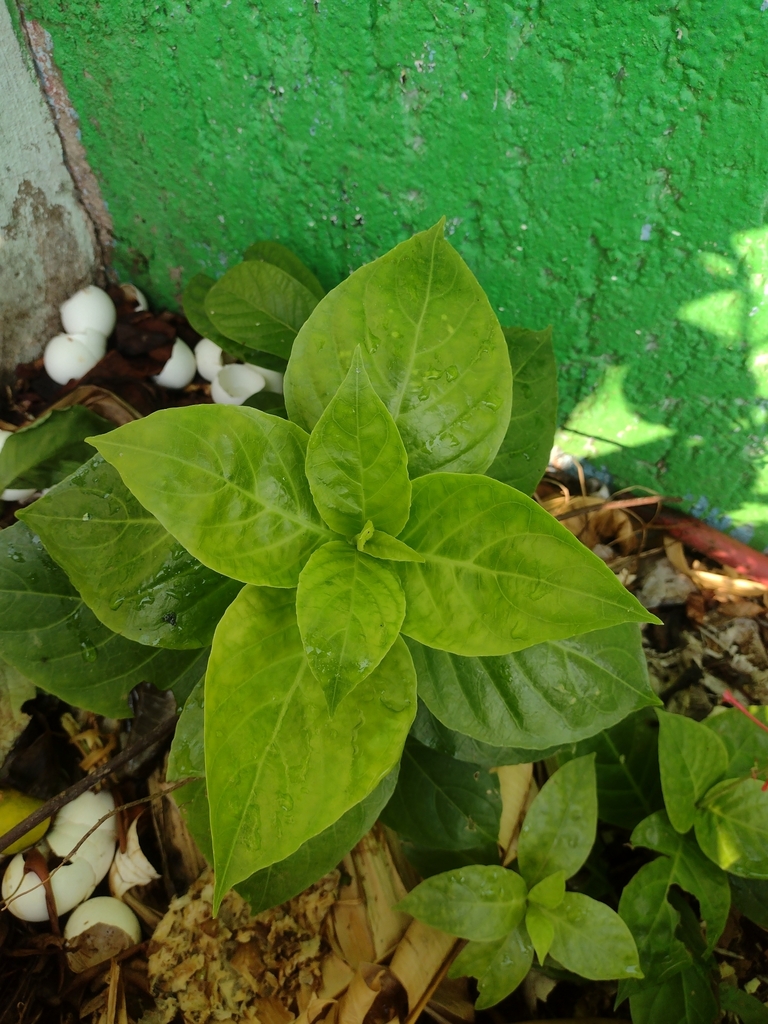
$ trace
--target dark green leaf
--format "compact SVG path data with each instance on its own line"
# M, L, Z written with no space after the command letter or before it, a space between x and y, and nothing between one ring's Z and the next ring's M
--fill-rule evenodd
M116 469L97 455L18 515L39 535L50 555L59 563L92 611L108 628L142 644L179 649L209 646L218 620L243 585L207 568L185 550L137 500L127 488Z
M411 733L419 742L432 749L456 759L473 763L487 769L501 766L530 762L533 753L537 761L553 755L559 748L534 752L517 748L495 747L478 741L467 735L448 729L432 713L420 699ZM410 641L408 645L412 652L415 645L415 641ZM414 662L419 664L415 657Z
M403 754L398 785L382 816L386 824L415 843L425 847L452 850L466 850L478 847L495 847L498 841L501 807L498 779L477 766L442 755L409 738Z
M641 867L624 889L619 904L619 913L632 932L639 952L641 968L647 980L661 983L692 963L691 954L676 935L681 914L668 902L667 894L675 874L675 865L671 858L661 857Z
M702 919L706 926L707 952L712 950L723 932L730 908L731 897L727 875L703 854L692 834L681 835L673 829L665 812L659 811L642 821L632 833L631 842L637 846L643 846L669 856L673 866L668 884L675 884L695 896L699 903Z
M474 865L431 877L417 886L399 903L398 908L432 927L462 938L480 942L487 942L502 939L521 922L525 914L527 888L521 876L500 866Z
M215 285L216 281L205 274L200 273L193 276L187 284L183 292L182 303L184 313L192 327L204 337L214 342L225 350L236 356L240 356L246 347L226 337L217 330L205 311L205 300L211 288Z
M32 423L20 429L7 438L0 452L0 492L7 487L45 489L62 480L90 458L92 454L91 446L85 441L86 437L112 430L113 424L80 404L69 408L49 410Z
M259 260L277 266L295 279L320 300L326 295L323 287L315 276L294 253L276 241L262 241L249 246L244 253L244 260Z
M658 702L650 687L638 625L628 623L566 639L537 644L522 651L498 657L465 658L408 641L418 676L420 696L444 725L491 745L537 751L552 748L590 736L614 724L639 707ZM531 755L517 760L531 760Z
M475 1005L478 1010L485 1009L501 1001L521 984L530 969L533 959L533 948L524 926L520 925L504 939L489 943L469 942L459 954L449 969L449 978L458 978L467 975L477 977L479 997Z
M696 837L704 853L722 869L745 878L768 879L768 793L764 792L760 780L749 777L741 780L725 780L708 791L696 811L694 824Z
M199 680L185 702L176 727L169 755L167 770L167 780L174 781L190 777L203 778L205 774L204 745L204 693L205 681L204 677Z
M313 497L323 519L334 531L345 536L357 535L370 520L375 529L396 537L407 521L410 507L411 485L408 475L408 458L395 423L384 404L373 389L357 346L348 373L312 431L307 448L306 471Z
M573 756L580 756L595 751L598 794L598 815L600 820L624 828L631 829L652 812L663 807L657 752L658 726L655 714L649 709L643 709L629 716L610 729L559 752L558 757L561 762Z
M205 666L208 650L176 651L150 648L119 636L100 623L84 603L61 568L50 558L39 539L21 522L0 532L0 656L43 689L77 706L111 717L128 717L130 713L126 699L129 692L142 681L151 682L160 688L172 688L185 697Z
M160 411L96 439L93 444L118 471L131 492L189 552L214 571L244 582L281 587L296 587L299 574L312 551L334 537L319 520L303 470L307 437L293 424L257 410L233 406L199 405Z
M282 395L263 390L251 396L243 402L243 406L258 409L262 411L279 417L283 419L287 419L287 414L285 407L284 399Z
M409 466L412 477L437 470L484 472L493 460L506 431L512 401L512 377L506 342L494 313L482 289L457 252L443 238L443 222L409 239L381 258L359 269L322 300L299 334L285 379L286 405L293 420L311 431L347 374L356 345L362 346L364 364L376 391L395 420L409 456Z
M764 774L768 765L768 733L759 727L736 708L727 709L719 706L716 713L711 714L701 723L717 734L725 746L728 757L724 778L739 778L748 775L754 770ZM763 725L768 725L768 706L752 706L749 710Z
M341 700L377 667L396 640L405 612L405 601L398 578L388 566L341 541L332 541L320 548L311 555L300 576L296 600L297 619L309 666L321 684L332 715Z
M300 846L297 851L282 861L263 869L237 885L236 890L249 902L253 915L286 901L301 892L335 867L372 827L393 792L397 779L397 768L386 776L367 797L347 811L335 822Z
M498 864L500 859L498 844L490 844L466 850L449 850L431 849L401 838L401 845L404 855L423 879L462 867L479 864Z
M764 929L768 929L768 881L741 878L735 875L729 875L729 880L733 905L744 915Z
M724 982L719 985L719 997L721 1008L737 1015L743 1024L768 1024L768 1007L758 999L735 986Z
M426 557L424 563L397 563L405 591L407 610L402 632L423 644L463 655L507 654L548 640L556 640L629 621L649 621L652 617L618 581L610 569L540 506L519 492L486 476L434 472L413 482L411 516L399 539Z
M691 718L658 710L660 730L659 741L659 760L662 788L666 809L673 827L680 833L687 833L693 827L697 802L724 773L728 762L728 756L725 746L717 734Z
M487 472L491 476L530 495L541 479L547 467L557 425L557 371L550 327L540 331L512 327L503 329L509 352L513 373L513 399L512 412L507 432L496 457Z
M289 274L272 264L256 260L242 263L232 268L211 287L204 300L205 313L220 333L249 348L272 353L285 359L289 357L294 337L317 303L316 296Z
M377 558L395 561L409 561L424 562L424 557L410 548L401 541L375 529L369 538L365 538L362 549L367 553Z
M567 762L548 779L534 800L525 817L518 843L518 862L521 873L531 887L556 872L563 871L566 878L572 877L584 864L594 843L597 823L597 802L594 755L590 754Z
M216 631L206 682L205 713L206 774L210 801L216 876L216 906L229 887L294 853L300 845L323 831L372 792L397 762L416 708L415 675L407 647L398 639L379 667L339 706L331 719L322 688L309 670L296 621L293 592L247 586L229 607Z
M718 1008L708 975L702 970L695 967L687 967L662 984L647 987L629 1000L633 1024L714 1024L718 1017Z
M549 918L554 926L554 936L551 947L551 956L568 970L590 980L642 978L635 941L625 922L609 907L580 893L568 892L559 907L553 910L540 907L540 913Z

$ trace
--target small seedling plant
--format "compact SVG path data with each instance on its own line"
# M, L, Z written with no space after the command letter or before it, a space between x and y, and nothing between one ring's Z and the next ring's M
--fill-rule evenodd
M482 938L472 929L461 965L480 976L486 1002L511 985L487 978L478 942L519 941L521 964L531 949L589 977L639 978L633 943L614 912L564 888L591 846L595 825L571 808L559 827L579 835L577 849L547 861L543 853L553 805L569 779L594 790L591 759L560 769L538 798L521 839L519 873L498 867L501 794L496 766L535 761L608 730L637 710L659 703L648 683L638 624L654 620L606 567L530 497L546 466L555 424L555 371L550 332L502 327L474 275L444 237L442 222L358 270L327 295L307 269L279 245L261 243L217 282L197 276L184 294L192 324L237 357L285 366L284 405L265 408L202 405L165 410L89 438L97 453L20 514L21 522L0 533L0 654L40 687L104 715L128 715L127 695L141 679L172 687L183 707L168 774L198 780L180 790L193 831L215 867L215 905L235 885L256 912L288 899L332 868L381 815L424 876L469 864L520 894L505 932ZM607 940L613 948L599 968L596 949Z

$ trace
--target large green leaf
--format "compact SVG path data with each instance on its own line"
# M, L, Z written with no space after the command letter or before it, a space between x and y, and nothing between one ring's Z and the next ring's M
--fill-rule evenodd
M262 241L253 244L247 248L244 254L244 260L259 260L280 268L300 283L318 299L323 299L325 291L316 277L302 262L297 256L286 247L275 241Z
M204 668L207 650L177 651L150 648L119 636L100 623L84 603L64 572L49 556L38 537L22 522L0 532L0 656L43 689L77 706L111 717L126 717L131 714L126 699L129 692L143 680L162 688L171 688L184 699Z
M395 420L408 453L411 476L441 470L484 472L492 462L506 431L512 400L512 376L506 343L495 315L481 287L457 252L443 239L443 221L408 240L378 260L361 268L324 298L298 334L285 379L286 405L293 420L311 431L347 374L356 345L361 345L364 363L374 388Z
M397 787L382 816L386 824L408 839L424 847L451 850L465 850L481 847L491 850L497 848L501 810L501 801L498 778L477 766L437 753L409 737L403 754Z
M692 833L681 835L674 830L665 812L659 811L642 821L633 831L631 841L634 845L646 847L668 856L672 864L669 885L675 884L695 896L699 903L702 919L706 926L707 950L711 952L723 932L730 908L731 896L727 875L703 854Z
M611 908L581 893L567 892L561 904L555 909L540 908L541 914L549 918L554 926L554 936L551 947L551 956L567 969L589 980L633 979L642 977L635 942L627 925Z
M691 953L677 936L680 914L668 901L668 892L676 871L674 860L668 857L661 857L640 868L623 890L619 905L619 913L633 934L639 952L641 968L647 980L661 983L692 963Z
M202 335L232 354L239 357L246 348L220 333L208 316L205 310L205 299L211 289L216 283L214 279L202 273L198 273L191 278L185 287L182 298L182 304L184 313L192 327Z
M646 987L629 999L633 1024L713 1024L718 1018L718 1007L708 974L695 965L683 969L663 983Z
M724 744L717 734L691 718L658 710L660 731L659 740L659 760L662 790L669 819L676 830L681 833L686 833L693 827L696 811L696 803L724 773L728 762L728 755Z
M399 639L378 668L339 704L331 719L322 688L310 671L297 626L293 592L247 586L236 598L217 627L206 682L205 711L206 774L210 801L216 877L216 905L230 886L294 853L301 844L321 832L371 792L397 762L416 708L415 675L407 647Z
M426 645L462 655L496 655L626 622L656 621L618 581L610 569L540 506L520 492L486 476L434 472L413 482L411 516L399 538L426 558L423 563L397 562L405 593L407 610L402 632Z
M201 778L205 776L204 742L204 699L205 677L198 681L186 701L179 717L171 746L166 773L168 780L173 781L190 777Z
M590 754L567 762L548 779L534 800L524 819L520 834L518 848L518 862L520 870L528 885L532 887L554 873L562 871L567 879L572 877L584 864L594 843L597 824L597 802L594 755Z
M84 439L90 435L100 434L113 429L113 424L84 406L76 405L69 408L49 410L32 423L18 430L8 438L0 451L0 492L7 487L45 489L61 481L91 457L91 447Z
M650 687L639 627L632 622L562 640L545 642L508 655L482 658L466 658L408 641L417 671L420 695L435 716L448 727L492 745L536 751L583 739L615 724L634 710L658 702Z
M209 646L217 622L243 584L212 571L187 552L139 502L127 488L116 469L97 455L18 515L39 535L50 555L59 563L92 611L108 628L142 644L179 649Z
M494 942L469 942L459 954L449 969L449 978L458 978L468 975L477 977L479 996L475 1005L478 1010L485 1009L501 1001L521 984L530 969L533 959L533 949L525 927L521 924L505 938Z
M278 587L296 587L298 576L312 551L334 536L324 527L315 508L303 470L307 436L296 425L254 409L233 406L201 405L164 410L123 426L93 442L105 459L115 466L131 492L189 552L212 570L245 582Z
M534 751L509 747L497 747L482 743L465 734L450 729L444 725L432 714L423 701L419 699L419 705L411 733L419 742L432 749L456 759L478 765L487 769L502 766L529 762L533 754L538 761L550 756L561 748L557 747ZM415 642L411 641L409 645L413 653ZM414 658L419 679L417 658Z
M724 780L707 792L695 813L694 825L696 837L704 853L722 869L745 878L768 879L768 793L764 792L760 780L748 777L740 780Z
M220 333L249 348L269 352L287 360L297 332L317 303L317 297L296 279L277 266L257 260L249 260L233 267L211 287L204 300L205 313Z
M487 472L491 476L530 495L541 479L547 467L557 425L557 370L550 327L540 331L512 327L503 329L508 346L514 379L512 412L506 434L496 457Z
M378 666L397 638L405 613L405 601L398 577L386 564L358 551L343 541L331 541L311 555L299 578L296 602L297 619L309 666L324 690L330 713L334 714L339 702Z
M312 431L307 447L306 472L316 505L326 523L339 534L350 536L358 534L369 521L378 530L396 537L409 517L411 486L408 474L408 457L394 421L371 385L357 347L347 375Z
M594 752L598 792L598 815L601 820L623 828L631 829L651 813L663 807L657 751L658 739L658 724L656 716L649 707L632 714L608 730L580 742L573 747L561 749L557 756L561 763L572 757Z
M498 865L473 865L434 876L421 883L400 902L398 908L437 929L462 938L480 942L488 942L502 939L522 921L525 914L527 887L520 875Z
M281 861L259 871L236 886L237 891L248 901L254 914L282 903L301 892L335 867L342 859L371 828L394 790L398 775L396 767L376 787L370 794L343 814L338 820L300 846L297 851Z
M726 748L728 759L724 772L724 778L739 778L756 771L764 776L768 765L768 732L762 729L736 708L727 709L719 706L716 713L711 714L701 723L719 736ZM751 706L750 713L768 727L768 706Z

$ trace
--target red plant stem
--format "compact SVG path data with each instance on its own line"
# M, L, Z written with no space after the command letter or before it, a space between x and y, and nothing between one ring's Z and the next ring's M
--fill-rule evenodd
M741 575L768 585L768 556L710 526L704 522L693 517L669 508L663 507L654 518L651 525L656 528L661 528L680 541L704 555L733 568Z

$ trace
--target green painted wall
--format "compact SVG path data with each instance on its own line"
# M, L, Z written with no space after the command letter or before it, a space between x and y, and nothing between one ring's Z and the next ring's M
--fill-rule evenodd
M441 0L112 0L29 0L25 11L51 31L56 58L81 119L83 137L115 221L120 267L159 301L171 300L187 277L201 269L220 272L255 238L276 237L293 247L328 285L444 213L454 242L479 276L505 324L556 325L564 421L601 441L570 433L570 444L619 474L758 525L755 543L768 544L767 383L760 357L768 342L758 329L768 264L757 232L739 244L753 264L727 262L734 233L761 228L768 199L768 12L759 0L569 0L445 2Z

